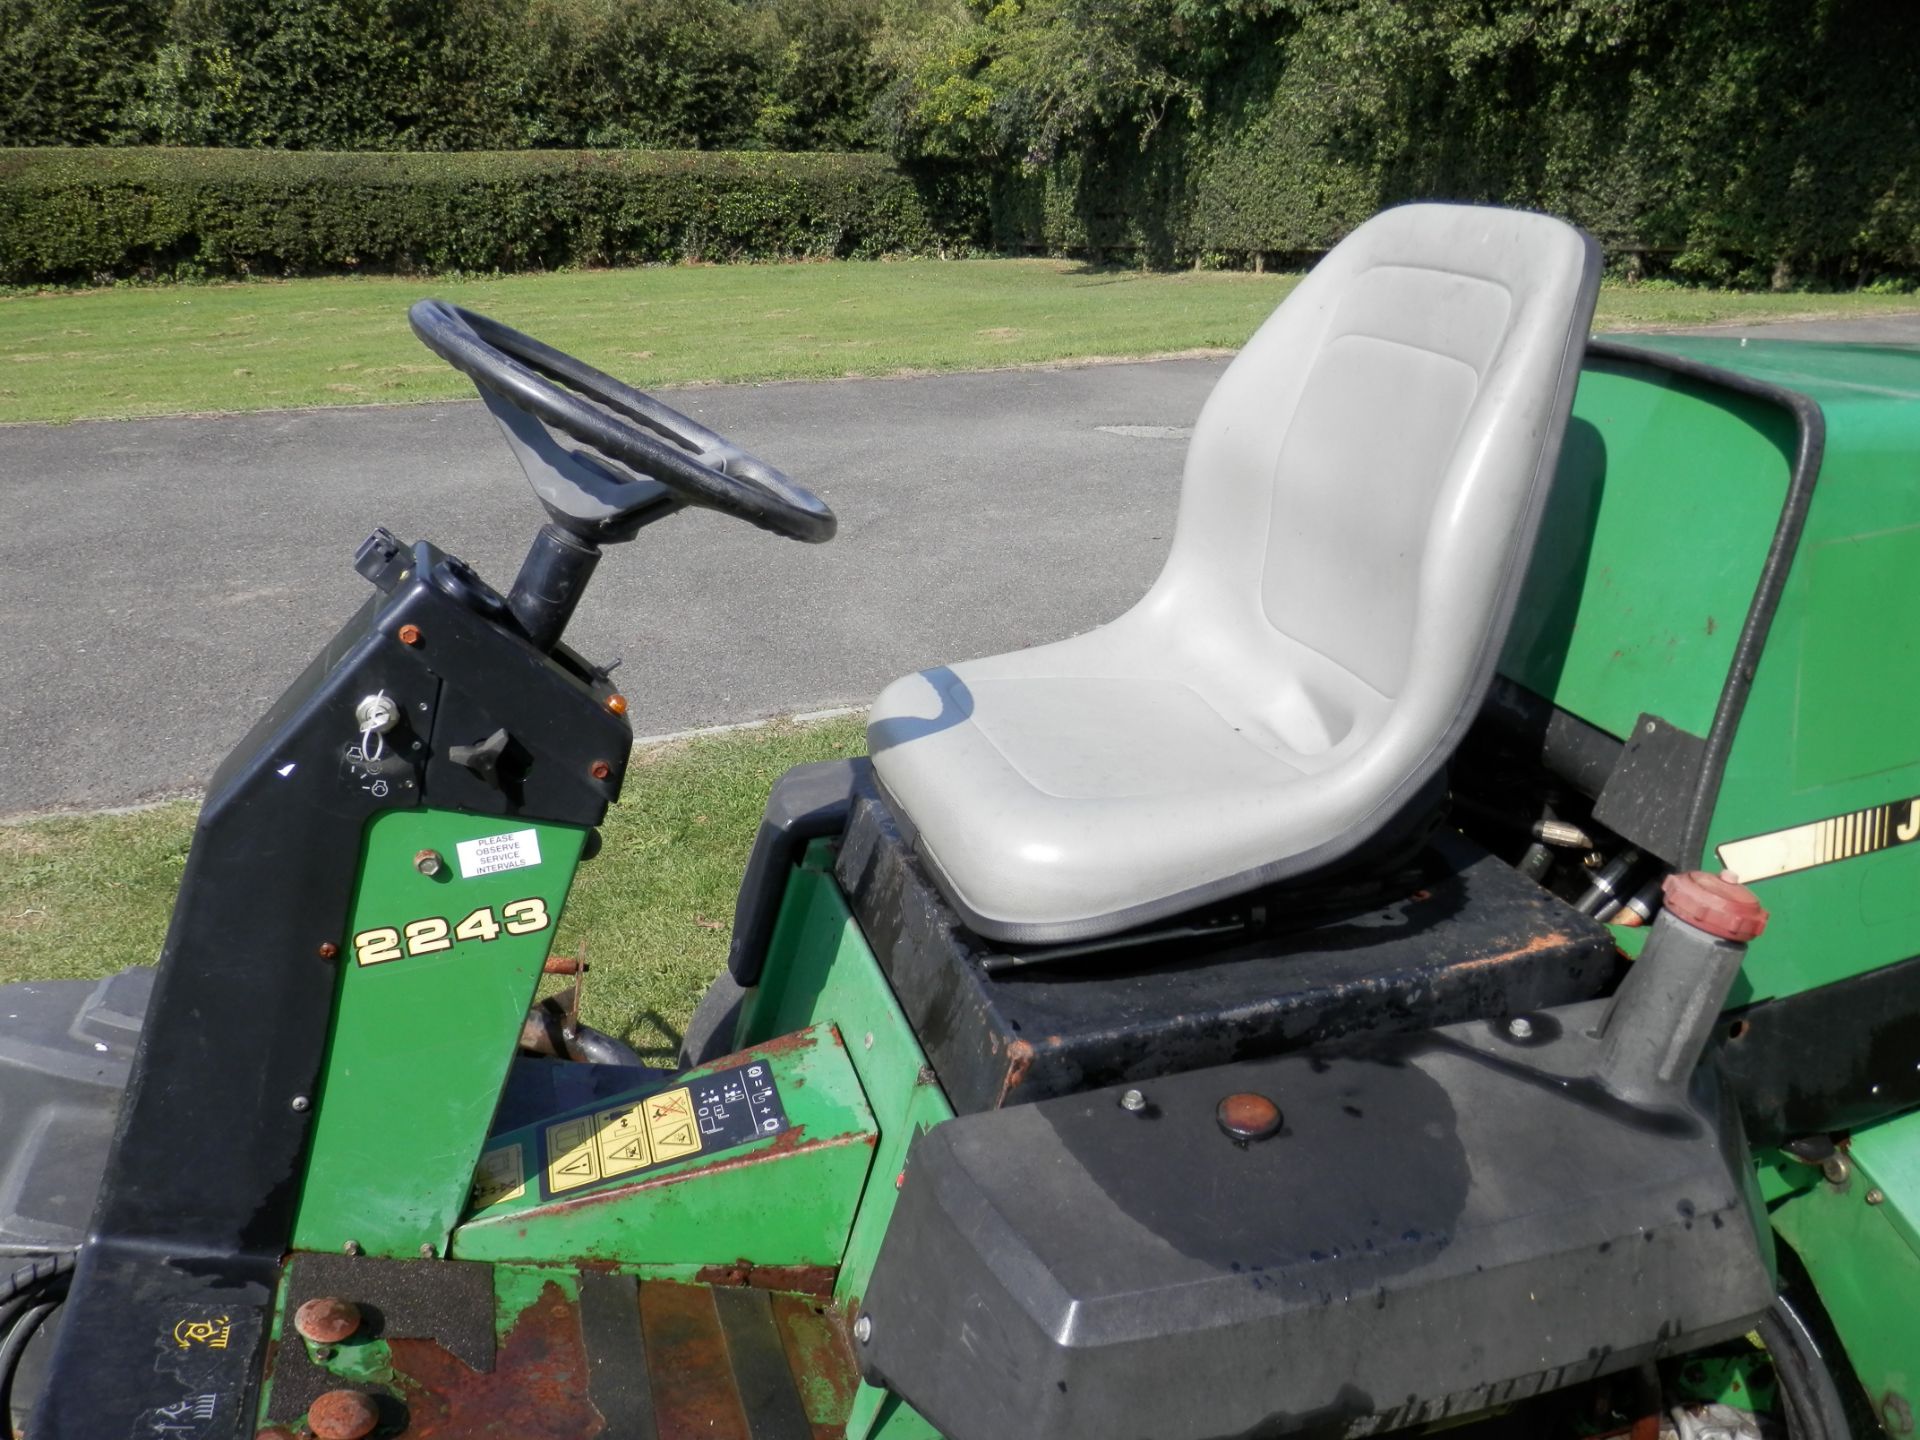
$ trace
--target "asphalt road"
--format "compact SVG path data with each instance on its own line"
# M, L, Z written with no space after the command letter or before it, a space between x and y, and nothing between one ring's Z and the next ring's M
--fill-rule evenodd
M607 553L568 636L595 661L624 658L618 676L640 734L865 702L892 678L925 665L1059 638L1109 619L1143 592L1164 558L1185 444L1178 427L1189 426L1225 362L1192 360L923 378L695 389L662 396L819 491L840 516L839 536L827 546L801 546L709 512L683 512ZM196 786L367 593L350 562L373 526L440 544L505 589L543 515L490 417L476 402L0 429L0 812L122 804Z
M710 513L685 512L606 557L568 638L592 660L624 659L620 679L640 734L865 702L890 679L917 667L1056 639L1110 619L1145 590L1165 555L1188 427L1225 361L1190 360L904 379L693 389L664 397L821 492L841 517L840 537L825 547L798 546ZM0 428L0 814L114 804L195 787L366 593L350 558L374 525L441 544L505 588L542 516L492 421L476 403ZM1920 316L1713 332L1920 344Z

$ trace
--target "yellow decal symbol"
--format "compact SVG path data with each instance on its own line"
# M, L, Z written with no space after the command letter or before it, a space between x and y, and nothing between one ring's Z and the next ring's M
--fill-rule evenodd
M522 1147L516 1143L485 1151L477 1165L472 1191L472 1205L475 1210L485 1209L508 1200L521 1198L525 1192Z
M547 1131L548 1185L551 1192L558 1193L600 1180L601 1172L592 1117L582 1117L550 1126Z
M211 1319L197 1320L182 1319L173 1327L172 1334L179 1348L186 1349L198 1346L210 1349L223 1350L228 1347L231 1329L230 1316L223 1315Z
M685 1088L555 1124L546 1128L548 1191L557 1195L601 1180L619 1177L660 1162L699 1152L702 1142L693 1121L690 1093Z
M649 1098L644 1103L648 1128L656 1160L664 1161L699 1152L701 1146L700 1136L694 1124L690 1094L687 1089L682 1088Z

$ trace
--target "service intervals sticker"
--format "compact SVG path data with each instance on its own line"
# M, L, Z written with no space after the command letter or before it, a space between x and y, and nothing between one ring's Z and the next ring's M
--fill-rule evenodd
M510 833L458 842L456 849L462 878L466 879L540 865L541 859L537 831L528 828Z
M591 1185L628 1179L633 1174L696 1155L711 1154L779 1134L790 1128L769 1064L756 1060L665 1091L547 1125L543 1134L542 1194L548 1199Z

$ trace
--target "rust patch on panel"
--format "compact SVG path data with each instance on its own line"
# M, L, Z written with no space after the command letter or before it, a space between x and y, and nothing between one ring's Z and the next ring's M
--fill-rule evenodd
M709 1288L654 1281L640 1288L640 1307L649 1370L654 1376L672 1377L672 1384L657 1387L654 1398L659 1440L750 1440L750 1431L734 1379L731 1359Z
M843 1327L824 1306L790 1295L775 1295L771 1301L775 1324L813 1432L813 1440L840 1440L858 1388L857 1364Z
M837 1275L837 1267L821 1265L792 1265L766 1266L756 1265L744 1258L730 1264L705 1266L697 1272L695 1278L698 1283L734 1287L746 1287L823 1297L831 1295Z
M406 1440L476 1440L480 1437L514 1437L518 1440L584 1440L599 1435L605 1423L588 1400L587 1364L576 1311L556 1284L548 1282L535 1302L524 1310L501 1343L492 1372L476 1372L431 1340L389 1340L393 1368L409 1412Z

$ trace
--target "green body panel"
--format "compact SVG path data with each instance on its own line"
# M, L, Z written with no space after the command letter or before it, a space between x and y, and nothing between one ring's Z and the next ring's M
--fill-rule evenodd
M417 1256L425 1245L440 1253L468 1200L472 1176L587 833L583 829L432 810L386 812L368 824L349 928L340 939L340 982L308 1164L294 1230L294 1249L338 1252L350 1239L371 1255ZM458 843L531 830L537 839L539 862L463 879ZM405 927L434 916L448 922L447 949L405 954ZM482 909L501 927L494 939L452 939L452 928ZM360 963L385 951L360 937L386 929L401 932L399 958ZM421 874L414 857L425 849L444 857L439 876ZM508 933L505 908L523 900L538 904L518 912L526 933Z
M688 1278L701 1266L837 1266L874 1153L877 1129L840 1037L830 1025L818 1025L718 1064L601 1099L587 1110L554 1115L539 1124L490 1136L487 1154L518 1151L523 1194L486 1203L454 1232L451 1253L458 1259L501 1261L618 1261L651 1278ZM542 1162L542 1131L572 1115L592 1115L687 1085L713 1070L730 1068L746 1059L768 1066L792 1127L783 1134L640 1171L626 1184L604 1184L542 1199L538 1169Z
M870 1182L862 1196L836 1282L834 1298L848 1316L855 1315L893 1210L911 1139L953 1115L872 952L851 915L832 876L832 848L825 842L814 842L791 879L773 937L763 981L750 995L737 1039L749 1044L827 1020L839 1027L880 1131ZM896 1396L862 1383L846 1430L850 1440L884 1436L889 1440L912 1440L937 1434Z
M1920 1112L1854 1133L1849 1151L1852 1170L1845 1186L1818 1183L1774 1208L1773 1226L1803 1260L1869 1400L1893 1434L1911 1434L1920 1400L1920 1330L1913 1322L1914 1297L1920 1294Z
M1704 736L1782 504L1795 432L1787 411L1708 384L1625 362L1590 360L1581 380L1561 470L1502 669L1512 678L1622 739L1643 710ZM1826 448L1808 517L1730 755L1709 832L1709 847L1920 796L1920 656L1920 530L1920 351L1797 343L1659 337L1642 343L1811 396L1826 414ZM1754 882L1773 920L1750 951L1732 1003L1788 995L1920 954L1920 845L1905 845ZM1644 937L1620 931L1629 950Z

